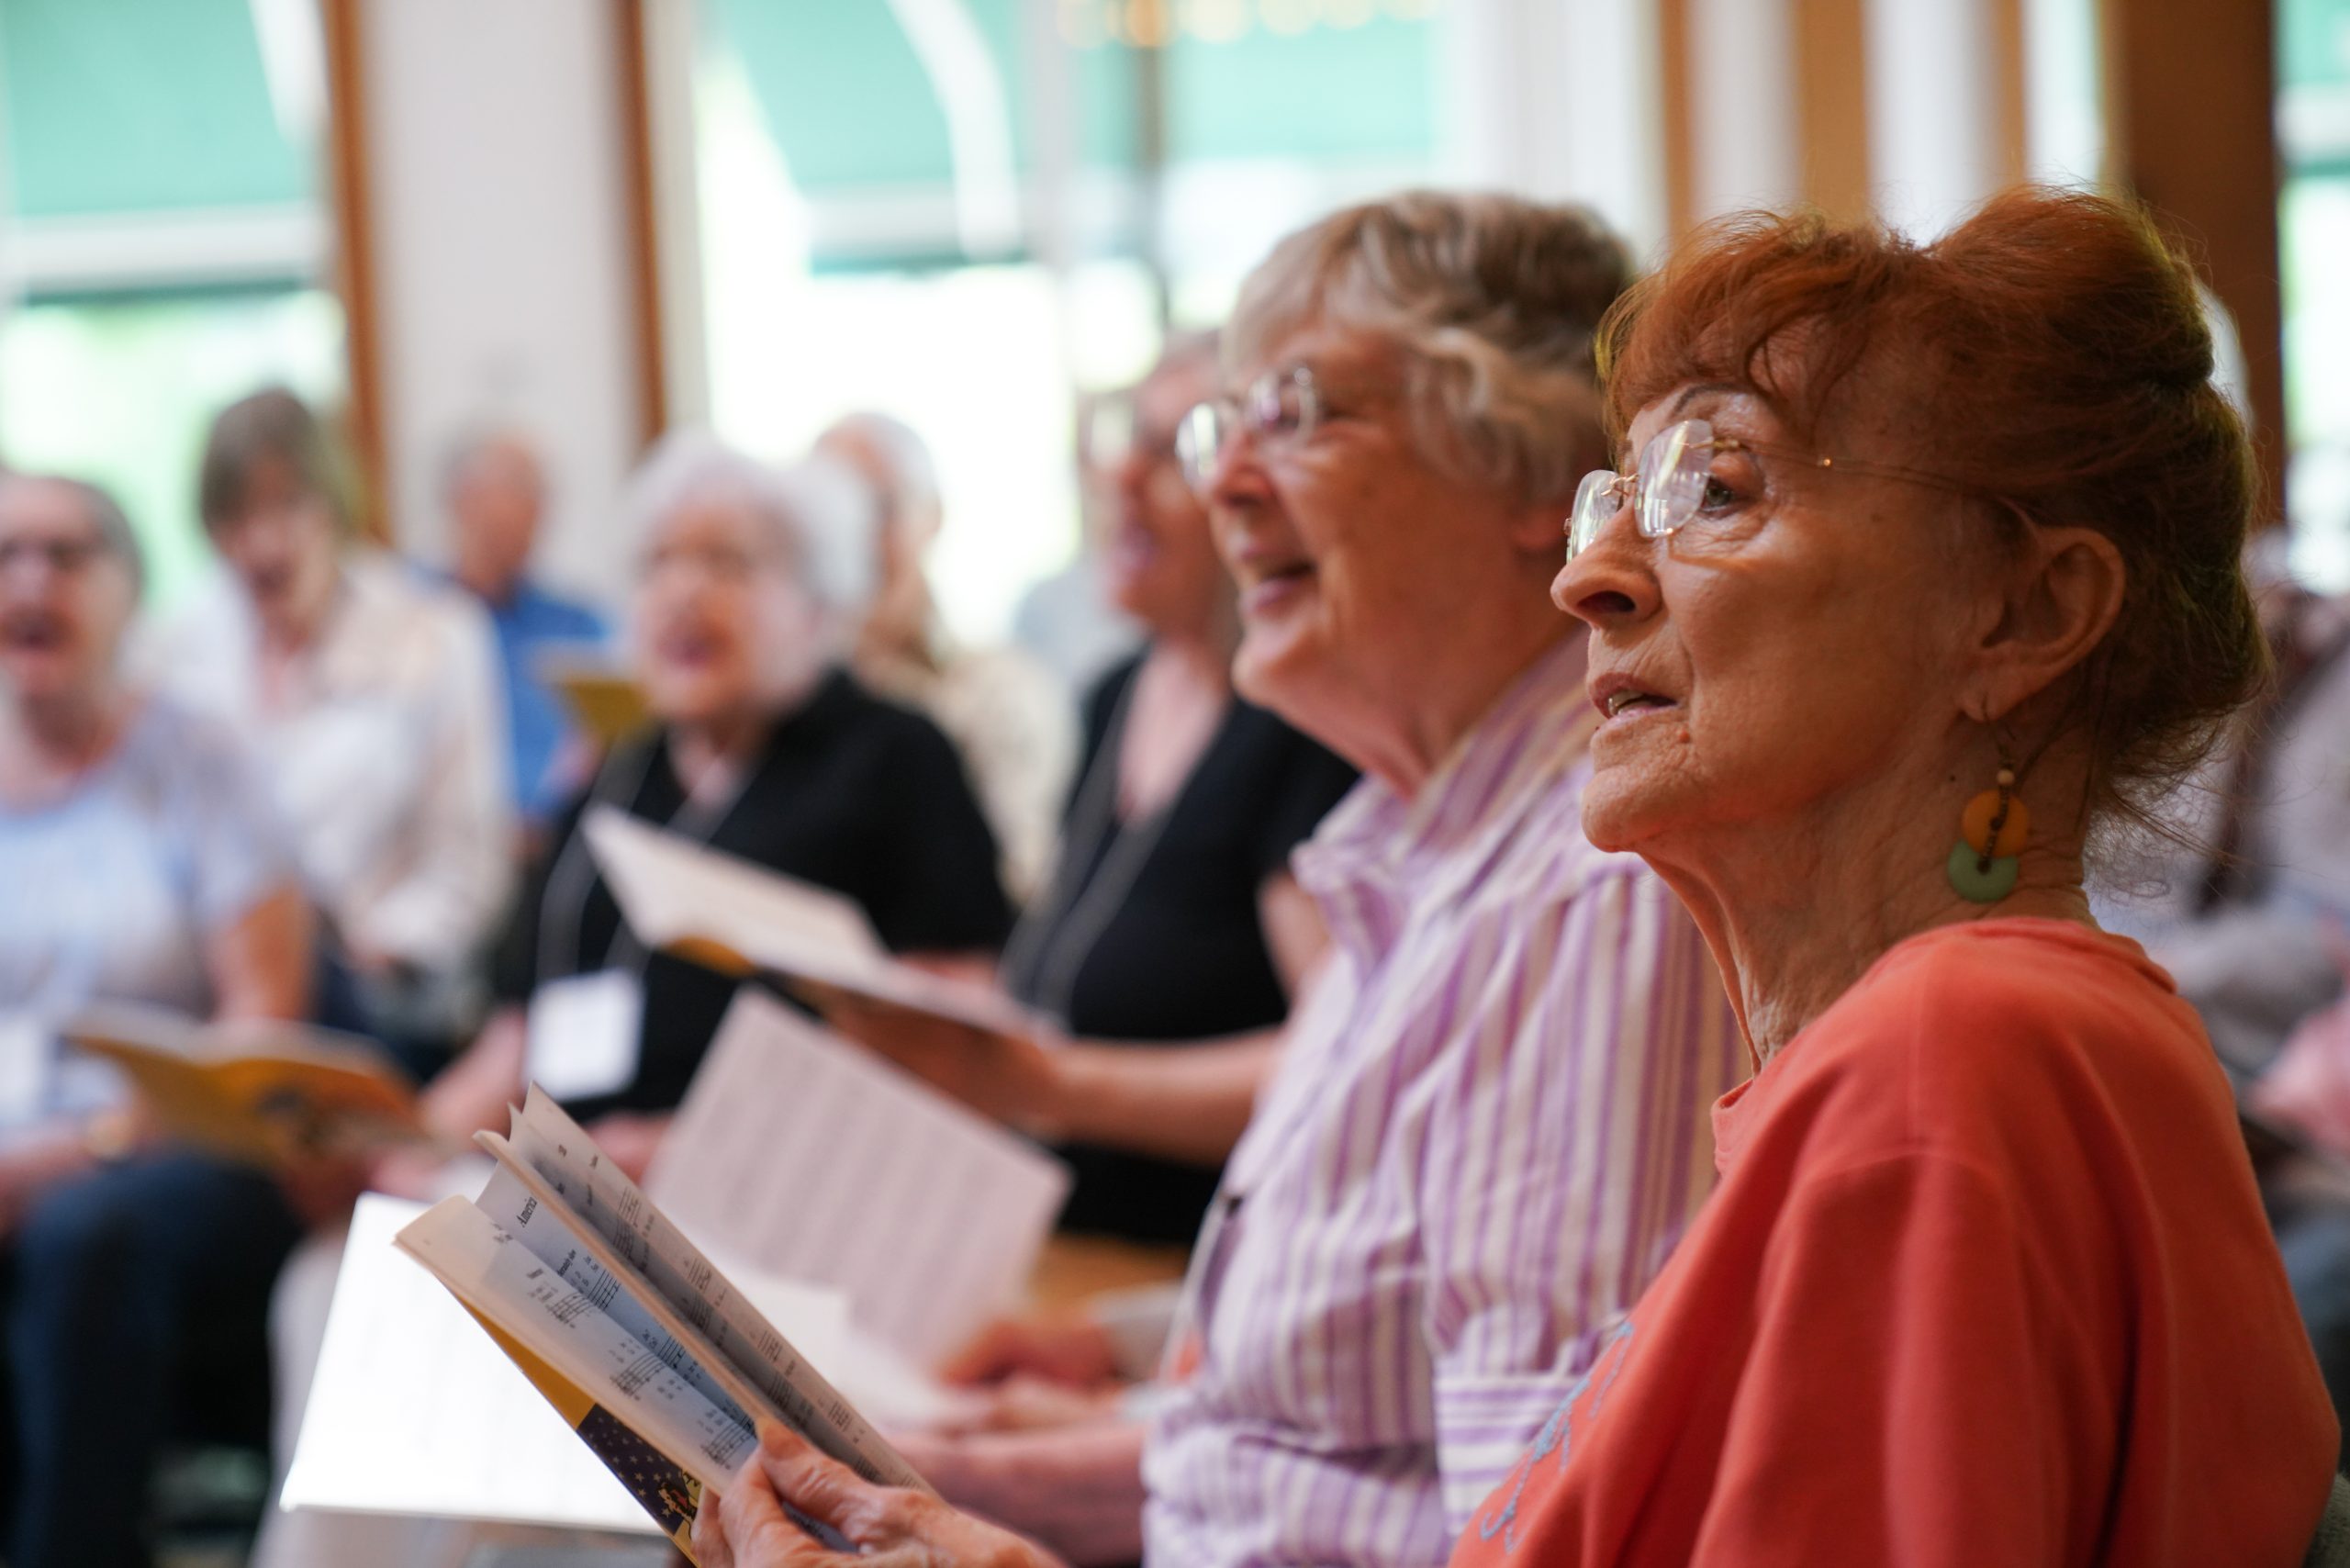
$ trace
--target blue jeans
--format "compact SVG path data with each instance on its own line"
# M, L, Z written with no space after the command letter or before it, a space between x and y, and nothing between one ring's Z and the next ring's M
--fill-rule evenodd
M303 1230L268 1174L189 1152L163 1152L73 1179L43 1196L0 1249L0 1301L6 1312L6 1371L15 1459L7 1563L13 1568L149 1568L154 1555L153 1475L166 1441L189 1438L266 1443L270 1394L266 1323L272 1282Z

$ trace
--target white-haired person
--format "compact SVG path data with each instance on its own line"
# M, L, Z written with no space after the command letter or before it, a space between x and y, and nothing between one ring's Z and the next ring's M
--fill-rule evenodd
M222 566L156 627L141 654L150 678L181 702L229 722L258 753L281 811L292 825L306 889L322 918L320 1010L329 1022L383 1036L420 1070L437 1065L477 1017L479 965L512 889L513 816L507 781L506 722L490 627L469 599L356 542L340 454L323 422L292 393L274 388L252 395L219 413L207 440L198 479L198 511Z
M818 438L816 450L854 470L869 486L878 510L874 599L855 642L850 667L875 692L924 711L956 745L999 842L1006 880L1015 899L1024 902L1040 889L1055 844L1059 811L1078 752L1075 713L1058 683L1026 654L1010 646L977 647L957 640L943 623L924 566L944 522L943 498L934 457L921 435L901 419L873 410L844 415Z
M1561 521L1584 468L1604 456L1592 353L1598 320L1630 276L1622 246L1586 213L1501 196L1416 193L1337 213L1285 240L1246 284L1224 342L1225 391L1189 418L1192 465L1241 598L1237 688L1359 765L1366 776L1294 859L1332 938L1198 1241L1164 1405L1146 1431L1114 1421L906 1444L907 1457L953 1501L1033 1533L1073 1561L1225 1568L1307 1562L1381 1568L1436 1564L1683 1235L1713 1182L1705 1111L1745 1070L1734 1019L1696 928L1663 882L1635 858L1595 850L1579 827L1596 716L1582 690L1586 639L1545 597L1561 556ZM907 1561L963 1561L925 1531L963 1525L933 1499L799 1495L797 1499ZM705 1562L729 1561L728 1531L767 1483L746 1474L754 1496L704 1511Z
M616 749L559 821L549 850L527 877L496 968L497 1009L471 1048L428 1089L427 1119L453 1140L500 1123L530 1078L550 1088L621 1166L641 1177L734 994L734 980L633 942L578 830L588 806L607 804L725 852L852 898L893 951L942 965L990 966L1012 923L991 836L948 742L926 719L872 696L842 667L871 585L871 510L860 485L820 457L778 471L691 431L666 437L633 477L625 506L636 567L627 630L632 666L656 722L645 735ZM264 1540L264 1564L407 1562L418 1550L413 1533L391 1526L276 1511ZM288 1440L310 1375L339 1248L318 1246L298 1258L280 1293L276 1327ZM393 1157L373 1173L379 1189L427 1196L440 1178L411 1158ZM533 1014L563 1025L532 1030Z

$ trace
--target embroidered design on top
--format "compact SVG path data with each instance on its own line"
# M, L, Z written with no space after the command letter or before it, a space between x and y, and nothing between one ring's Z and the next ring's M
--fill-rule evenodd
M1627 1316L1609 1328L1600 1338L1591 1364L1569 1386L1562 1400L1539 1431L1528 1453L1517 1468L1507 1503L1496 1513L1489 1513L1477 1522L1481 1540L1487 1541L1501 1534L1505 1552L1515 1552L1517 1543L1515 1531L1520 1503L1536 1465L1556 1451L1561 1470L1567 1464L1573 1433L1572 1420L1573 1406L1606 1369L1585 1413L1585 1426L1596 1419L1605 1398L1629 1355L1625 1348L1634 1334L1634 1321Z

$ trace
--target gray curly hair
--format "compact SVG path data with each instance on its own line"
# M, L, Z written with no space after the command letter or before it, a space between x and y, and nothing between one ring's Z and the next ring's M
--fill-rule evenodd
M1464 483L1505 491L1529 504L1569 502L1583 475L1606 459L1595 370L1595 338L1601 317L1634 277L1628 251L1595 214L1580 207L1546 205L1502 195L1411 191L1335 213L1283 239L1246 281L1225 339L1226 366L1254 365L1280 340L1311 321L1329 320L1378 332L1404 349L1409 367L1407 395L1421 450L1442 469Z

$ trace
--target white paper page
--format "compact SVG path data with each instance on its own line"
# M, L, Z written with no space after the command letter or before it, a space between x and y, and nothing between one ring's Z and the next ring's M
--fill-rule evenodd
M794 1346L869 1420L885 1431L933 1428L951 1419L970 1418L986 1399L981 1394L944 1386L898 1353L882 1345L853 1321L848 1298L838 1291L768 1274L716 1247L702 1246L741 1297L789 1335Z
M859 1411L729 1280L626 1175L604 1158L585 1133L534 1084L507 1141L485 1133L480 1141L496 1155L522 1168L514 1174L581 1220L610 1255L610 1267L631 1271L660 1295L676 1320L667 1328L675 1336L699 1335L708 1340L715 1359L711 1372L736 1381L738 1405L747 1410L764 1398L767 1406L818 1446L870 1478L891 1485L926 1485Z
M431 1516L657 1534L652 1520L440 1282L393 1247L393 1236L428 1205L368 1193L354 1213L308 1406L283 1494L285 1506L375 1513Z
M722 1490L757 1446L753 1431L739 1411L720 1407L507 1234L469 1201L453 1197L429 1210L397 1234L397 1246L424 1264L451 1292L540 1355L551 1367L707 1487Z
M673 1333L631 1291L627 1282L604 1266L581 1242L566 1221L529 1192L517 1173L500 1165L475 1202L494 1226L523 1245L562 1282L576 1291L728 1417L747 1428L755 1424L760 1411L744 1406L726 1384L722 1365L715 1373L706 1365L702 1350Z
M660 945L689 936L713 937L753 958L756 957L733 941L733 933L755 931L766 938L837 948L845 955L882 956L884 949L859 906L836 892L750 865L602 803L590 809L584 825L592 853L641 940Z
M1033 1033L1042 1023L1023 1007L988 987L917 969L887 955L858 906L836 893L720 853L600 804L584 818L584 829L596 862L636 937L650 947L666 948L696 939L716 944L759 970L814 981L985 1029Z
M675 1222L764 1272L833 1287L848 1294L858 1327L918 1366L930 1367L1018 1303L1069 1186L1068 1168L1031 1145L765 995L739 992L656 1156L646 1187Z

